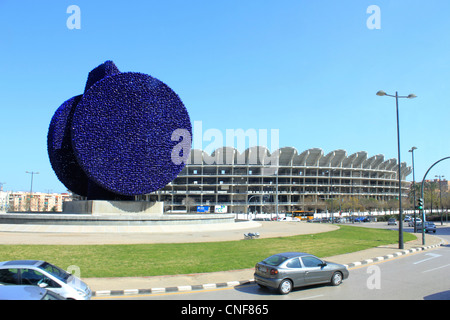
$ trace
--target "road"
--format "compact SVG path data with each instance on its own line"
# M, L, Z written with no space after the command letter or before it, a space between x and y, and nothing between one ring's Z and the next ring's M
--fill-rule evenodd
M226 288L190 292L114 297L110 297L106 299L157 300L250 300L254 301L263 300L364 300L392 299L394 300L401 299L413 300L418 299L450 300L450 249L450 245L448 244L435 249L412 254L402 257L350 269L350 276L340 287L322 286L315 286L297 289L285 296L280 295L274 290L260 288L255 284ZM438 226L438 236L450 243L450 227L444 226ZM367 228L375 225L380 228L380 224L366 224Z

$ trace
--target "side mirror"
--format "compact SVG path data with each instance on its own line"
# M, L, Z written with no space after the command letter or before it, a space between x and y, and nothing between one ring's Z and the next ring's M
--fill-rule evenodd
M49 285L47 284L48 283L42 282L37 285L41 288L45 288Z
M323 268L323 267L327 266L327 263L326 262L322 262L322 263L318 265Z

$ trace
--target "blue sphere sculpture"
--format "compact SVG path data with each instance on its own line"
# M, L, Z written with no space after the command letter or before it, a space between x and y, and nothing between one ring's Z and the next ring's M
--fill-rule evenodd
M51 165L58 178L68 189L77 194L85 197L88 195L87 188L89 179L79 165L74 154L71 141L71 126L73 114L76 106L83 96L81 94L66 101L58 108L53 117L50 124L47 140L48 153Z
M172 161L173 151L181 141L173 138L174 131L182 129L188 134L181 139L188 139L188 147L181 150L190 150L192 131L189 115L181 100L175 92L161 81L146 74L130 72L121 73L111 61L107 61L90 72L84 94L67 100L56 112L50 125L48 137L48 147L50 162L59 179L69 190L92 199L114 199L129 200L134 196L153 192L163 187L174 179L183 168L189 154L178 154L184 161Z

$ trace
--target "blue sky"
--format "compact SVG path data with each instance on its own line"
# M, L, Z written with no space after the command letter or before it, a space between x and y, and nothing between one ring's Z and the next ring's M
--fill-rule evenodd
M395 99L374 95L378 90L405 95L415 93L418 99L400 99L401 160L411 164L410 148L415 145L416 180L420 180L429 166L437 160L450 155L448 122L450 114L450 67L450 2L446 0L393 0L389 1L337 0L248 0L84 1L80 0L30 1L0 0L0 87L1 151L0 180L7 190L30 190L30 176L25 171L40 171L34 182L34 190L64 192L65 188L57 179L48 160L46 140L49 123L56 109L66 100L83 92L89 71L106 60L113 60L120 70L147 73L168 84L181 98L189 111L192 122L201 120L202 130L217 129L225 135L226 129L279 129L279 146L294 146L300 152L310 148L322 148L326 154L336 149L345 149L349 154L366 150L369 156L384 154L386 159L397 157ZM378 5L381 13L381 30L371 30L365 25L370 16L366 11L370 5ZM81 29L67 29L66 22L70 15L66 11L70 5L77 5L81 11ZM450 162L444 161L433 169L428 176L443 175L450 179ZM201 140L203 149L211 143Z

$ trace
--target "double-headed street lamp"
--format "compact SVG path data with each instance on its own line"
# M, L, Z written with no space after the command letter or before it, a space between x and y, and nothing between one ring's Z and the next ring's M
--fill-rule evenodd
M398 170L399 192L399 249L404 249L403 236L403 223L402 206L401 175L401 171L400 148L400 140L399 121L399 117L398 98L405 98L409 99L416 98L416 95L410 94L407 96L399 96L397 91L394 96L388 94L383 91L378 91L376 94L379 96L385 96L394 97L396 100L396 104L397 126L397 134L398 156Z

